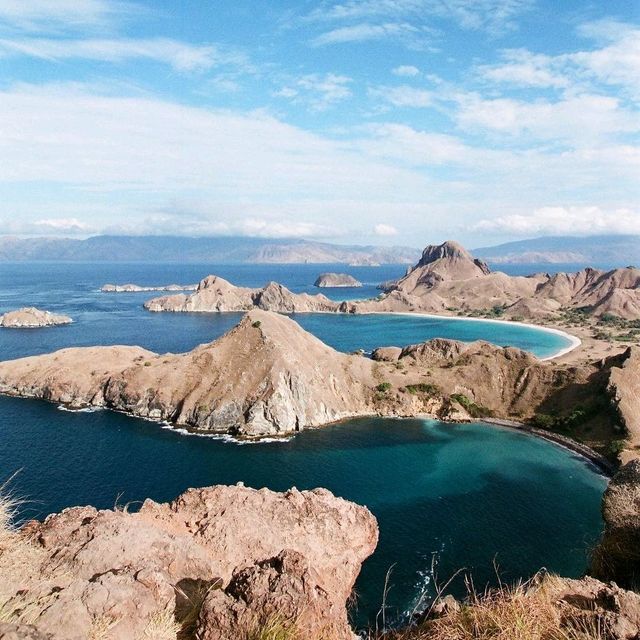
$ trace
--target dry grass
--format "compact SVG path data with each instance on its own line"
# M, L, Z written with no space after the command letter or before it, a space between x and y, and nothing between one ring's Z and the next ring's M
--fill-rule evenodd
M165 608L157 612L151 616L145 628L142 633L136 636L136 640L176 640L181 628L181 624L176 621L174 613L170 608Z
M595 616L570 618L561 615L554 603L558 579L552 576L545 576L536 581L510 587L502 586L479 595L470 590L469 600L456 611L449 611L441 617L426 622L415 628L383 634L376 640L606 640L608 636L600 621Z

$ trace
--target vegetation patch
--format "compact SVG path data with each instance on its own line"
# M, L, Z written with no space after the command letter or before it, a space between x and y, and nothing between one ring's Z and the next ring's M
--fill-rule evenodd
M477 418L489 417L493 416L493 411L474 402L464 394L452 394L450 397L450 401L455 402L462 406L469 414L471 416Z
M440 389L437 385L429 383L420 383L416 384L408 385L405 387L405 391L413 395L419 394L436 395L440 393Z

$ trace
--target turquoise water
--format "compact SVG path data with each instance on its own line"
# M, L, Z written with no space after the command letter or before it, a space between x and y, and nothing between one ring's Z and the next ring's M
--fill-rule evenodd
M32 331L0 331L0 358L6 359L47 352L70 346L89 346L99 344L122 344L139 345L157 352L183 352L215 339L237 324L242 314L192 314L150 313L141 308L144 301L159 294L150 293L128 294L105 294L98 291L102 284L132 282L143 285L195 282L208 273L217 273L242 286L260 286L274 278L297 292L319 292L312 285L316 275L323 270L336 269L336 265L259 265L250 267L246 265L102 265L20 264L0 266L0 312L27 305L70 315L75 321L73 325ZM437 318L378 315L354 316L343 314L296 314L295 320L334 348L347 352L362 349L369 351L379 346L402 346L438 337L468 340L486 339L499 345L516 346L530 351L541 357L549 356L568 346L569 341L563 336L528 327L498 323ZM348 268L351 274L370 284L361 289L328 289L321 290L336 299L357 295L364 297L377 294L375 283L401 275L403 267L397 266Z
M582 459L550 443L517 432L479 424L444 424L435 421L364 419L302 433L287 442L240 445L206 437L185 436L152 423L105 411L70 414L44 402L0 397L0 479L22 469L13 482L16 491L33 501L25 507L24 517L37 517L76 504L91 504L104 508L150 497L165 502L189 487L242 481L253 487L267 486L274 489L327 487L336 494L368 506L379 520L380 542L377 551L366 563L355 587L359 595L356 619L361 626L372 622L379 610L386 571L393 566L388 614L400 620L425 589L429 592L432 557L436 554L439 578L446 579L462 567L472 574L478 587L496 580L493 563L497 563L505 580L529 576L543 566L568 576L579 576L586 566L588 550L601 530L599 501L606 482ZM462 594L461 577L451 587L454 593Z
M599 501L606 482L585 461L563 449L524 434L479 424L451 425L431 421L363 419L303 433L287 442L240 445L211 438L182 435L154 424L112 412L70 413L44 402L0 397L0 481L21 470L12 484L19 493L31 499L22 516L39 517L75 504L92 504L104 508L149 497L169 501L188 487L242 481L250 486L276 489L326 487L336 494L368 506L380 521L380 543L374 556L366 562L356 587L358 596L357 624L372 623L380 606L386 572L393 566L388 615L401 619L426 589L429 594L432 559L436 553L439 577L445 580L462 567L472 574L477 586L495 581L494 560L507 580L528 576L543 566L566 575L579 575L586 566L587 551L601 531ZM149 294L100 294L95 290L104 283L133 281L142 284L189 283L212 271L243 285L256 286L274 278L297 291L314 291L310 284L322 267L314 266L249 268L187 265L2 265L0 272L0 311L28 304L68 313L77 320L72 326L30 331L0 330L0 358L7 359L73 345L108 344L139 344L158 351L184 351L213 339L237 323L240 314L150 314L140 307ZM561 347L556 336L521 327L396 316L309 315L295 316L302 325L337 348L346 351L388 344L405 344L439 336L467 339L482 338L532 349L541 355ZM370 284L401 274L402 266L348 270ZM459 595L464 587L460 577L450 587Z

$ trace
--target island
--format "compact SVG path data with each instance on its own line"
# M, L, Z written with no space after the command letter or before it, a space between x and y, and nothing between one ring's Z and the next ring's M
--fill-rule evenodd
M61 325L69 324L73 322L72 318L67 316L53 313L33 307L25 307L12 311L10 311L0 316L0 327L9 328L36 328Z
M327 272L320 274L314 283L314 287L325 288L362 287L362 283L352 276L348 274Z
M166 291L193 291L197 289L197 285L184 285L172 284L161 286L143 286L129 283L127 284L118 285L112 284L104 284L99 291L107 293L132 293L143 292Z

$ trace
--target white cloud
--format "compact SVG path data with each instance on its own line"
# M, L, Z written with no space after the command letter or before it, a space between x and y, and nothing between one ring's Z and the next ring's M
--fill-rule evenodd
M374 40L405 38L409 36L413 39L420 30L408 23L390 23L376 24L362 23L360 24L337 28L323 33L313 39L310 43L314 46L322 46L343 43L350 43Z
M420 70L416 67L411 65L402 65L393 69L392 72L395 75L402 77L414 77L420 74Z
M52 31L61 28L66 31L70 28L103 26L110 21L115 15L128 13L134 10L130 4L116 0L0 0L0 23L16 28L37 31L43 30Z
M434 93L431 91L406 85L398 86L382 86L370 89L370 95L396 107L405 108L422 108L432 106L435 98Z
M328 3L306 15L306 20L317 22L337 21L344 22L358 21L376 25L380 20L398 22L405 19L414 26L424 27L427 22L434 18L444 19L453 22L463 29L472 30L482 30L496 34L516 28L515 19L534 5L532 0L456 0L380 0L348 0L338 3Z
M502 234L529 237L535 235L585 235L608 234L640 234L640 211L628 209L604 210L597 206L550 206L537 209L531 215L512 215L482 220L474 226L474 230L485 232L497 232Z
M346 76L329 73L327 74L308 74L294 80L290 83L273 93L274 96L291 100L295 104L305 104L315 111L323 111L340 102L351 97L352 93L349 85L353 80Z
M120 62L131 59L144 58L168 64L178 71L189 71L206 70L217 64L232 62L240 62L238 56L221 53L215 46L196 46L165 38L147 39L100 39L78 40L58 40L39 38L41 39L0 39L0 57L23 55L53 61L69 59L82 59L112 62Z
M503 62L497 65L480 66L478 70L484 79L492 82L509 83L520 86L542 88L563 88L568 86L569 82L568 78L554 69L553 60L550 56L535 54L523 49L503 51Z
M567 141L579 146L620 134L640 131L640 120L635 113L623 107L620 101L617 97L588 94L564 97L556 101L540 100L529 102L506 98L486 99L476 94L459 95L459 108L455 115L459 127L463 129L491 131L516 136L532 137L544 140Z
M393 226L388 224L381 223L374 226L374 231L375 235L385 237L395 236L399 233L397 229Z

